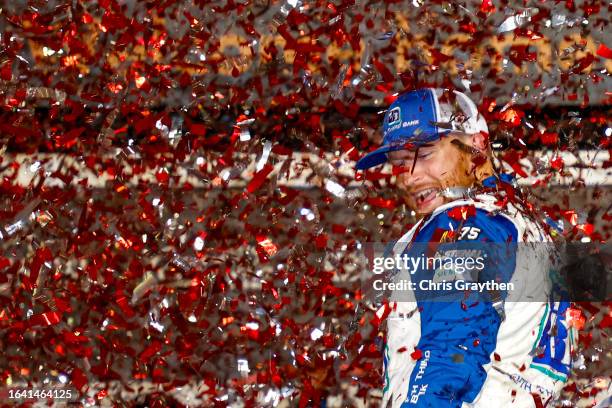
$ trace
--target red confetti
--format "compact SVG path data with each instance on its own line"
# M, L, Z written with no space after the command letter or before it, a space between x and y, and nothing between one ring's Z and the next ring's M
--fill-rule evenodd
M586 320L586 319L583 315L581 310L577 308L569 308L567 312L566 318L570 326L574 327L579 330L583 330Z
M252 179L247 186L247 192L252 193L261 187L265 181L268 174L275 168L270 164L264 166L264 168L258 172L255 173Z
M154 341L144 349L140 354L138 358L142 361L145 362L149 361L151 358L161 350L162 346L161 342L158 341Z
M532 395L536 408L544 408L544 406L541 399L540 394L534 393L530 394Z
M77 390L81 390L82 388L88 384L88 379L87 377L81 369L77 368L73 368L72 372L71 373L71 381L77 389Z
M371 197L367 198L367 203L374 207L392 209L396 207L397 206L397 202L395 200L391 199L386 199L379 197Z
M454 207L448 211L448 215L451 219L459 221L463 220L467 220L467 219L476 215L476 208L473 206L457 206L459 207Z
M41 268L45 262L49 262L53 259L53 255L49 249L45 247L42 247L37 250L31 265L30 268L30 275L29 279L32 285L35 286L37 280L40 272Z
M278 250L277 246L268 238L264 236L258 236L257 239L258 244L265 252L268 256L272 256L275 255Z
M596 52L598 56L609 59L612 59L612 49L608 48L605 44L600 44Z
M320 234L315 237L315 244L318 250L319 249L324 249L327 245L328 239L326 234Z
M483 0L480 8L481 12L486 13L490 13L495 11L495 7L493 4L492 0Z
M60 322L60 315L55 312L45 312L47 313L42 313L38 315L35 315L30 318L29 322L31 327L38 326L51 326L56 324Z

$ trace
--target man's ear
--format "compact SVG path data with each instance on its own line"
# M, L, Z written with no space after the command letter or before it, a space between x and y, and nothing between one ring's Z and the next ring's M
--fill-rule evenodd
M480 181L493 174L493 169L490 155L489 136L487 132L481 132L470 135L473 148L480 152L472 157L472 170L477 180Z
M483 132L478 132L480 133L472 134L471 137L472 147L476 148L477 149L482 152L486 152L488 147L489 141L489 136L487 133Z

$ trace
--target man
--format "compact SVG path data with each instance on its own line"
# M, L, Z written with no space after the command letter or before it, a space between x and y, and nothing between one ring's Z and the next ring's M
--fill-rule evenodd
M552 265L547 254L541 254L545 244L539 244L528 257L522 243L543 243L552 241L545 230L529 216L532 207L524 201L508 175L495 173L488 138L488 127L476 106L465 94L437 89L420 89L400 95L386 112L383 128L383 145L358 161L356 169L363 170L387 162L401 168L396 183L402 191L406 202L422 219L394 245L394 254L406 254L418 243L469 241L483 247L489 243L514 243L514 252L507 257L501 256L503 265L510 266L508 279L519 287L511 293L467 293L463 301L435 302L415 290L413 300L392 302L387 320L387 340L384 352L385 371L382 407L545 407L561 389L569 374L571 338L565 319L567 303L548 300L551 286L548 274ZM428 277L420 271L410 276L416 284ZM485 268L494 268L495 260L489 260Z

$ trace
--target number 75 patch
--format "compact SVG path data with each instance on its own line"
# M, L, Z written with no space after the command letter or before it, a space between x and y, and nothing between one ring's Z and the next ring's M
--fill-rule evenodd
M480 234L481 230L481 229L476 227L470 226L466 226L461 228L459 238L457 239L462 240L474 240L478 238Z

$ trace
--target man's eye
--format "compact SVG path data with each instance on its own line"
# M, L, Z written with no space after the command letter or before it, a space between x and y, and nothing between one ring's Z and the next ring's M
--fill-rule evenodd
M418 155L418 159L419 158L423 159L428 157L432 154L428 152L427 153L423 152L425 153L421 153Z

